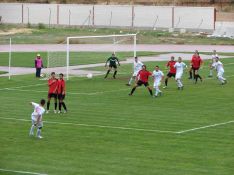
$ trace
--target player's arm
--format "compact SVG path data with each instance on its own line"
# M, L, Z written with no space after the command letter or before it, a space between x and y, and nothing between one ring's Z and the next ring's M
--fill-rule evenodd
M105 68L106 67L108 62L109 62L111 58L108 58L105 64Z
M35 62L35 69L37 66L37 61L36 58L34 64Z
M37 104L33 102L28 103L30 104L30 105L35 107Z
M62 94L64 95L66 91L66 85L64 81L63 90Z
M56 86L53 92L54 93L56 94L57 92L58 87L58 83L57 79L55 80Z

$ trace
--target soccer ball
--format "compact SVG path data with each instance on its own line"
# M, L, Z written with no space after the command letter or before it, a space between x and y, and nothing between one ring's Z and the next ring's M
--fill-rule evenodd
M42 73L41 75L40 73L40 76L42 79L45 75Z
M94 76L93 75L92 73L88 73L87 76L88 79L90 79Z

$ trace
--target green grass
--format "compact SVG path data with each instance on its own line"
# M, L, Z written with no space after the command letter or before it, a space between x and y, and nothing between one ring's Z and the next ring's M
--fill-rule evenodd
M168 31L143 30L133 29L119 29L97 28L98 29L90 28L76 28L72 27L66 28L61 27L49 28L44 28L40 29L39 26L33 26L30 28L31 32L27 33L23 32L10 35L4 35L0 36L0 44L8 44L10 36L12 39L12 43L15 44L57 44L66 42L66 37L71 36L79 36L100 35L119 34L138 33L137 42L139 44L202 44L223 45L234 45L234 40L225 38L208 38L205 36L197 36L192 33L181 34L177 32L173 33L169 33ZM0 24L0 30L4 31L8 31L14 28L20 29L20 30L26 26L18 25L12 25ZM102 39L96 39L92 40L80 40L76 42L83 44L88 42L91 43L101 43L106 42Z
M31 125L30 121L6 120L1 118L29 119L32 109L28 102L33 101L37 102L42 98L47 98L47 86L45 81L36 80L32 74L23 76L14 76L10 81L5 78L0 78L1 100L0 121L0 146L0 168L14 170L44 173L52 175L62 175L66 174L73 175L81 174L92 175L98 174L117 175L121 174L154 175L196 175L200 174L209 175L232 175L234 171L234 139L234 123L192 131L182 134L153 132L136 130L128 130L90 126L67 125L44 123L42 134L45 138L41 140L28 137L28 132ZM123 65L126 74L119 74L116 80L110 78L105 81L101 75L92 79L82 78L73 78L67 82L67 91L66 102L69 110L67 114L56 115L52 113L43 116L44 121L93 125L101 125L117 127L137 128L167 131L180 131L233 120L233 102L234 72L231 63L232 59L223 59L225 67L225 74L228 78L228 84L222 87L216 79L205 79L203 83L194 84L187 79L187 74L184 75L185 90L177 91L175 80L169 80L169 88L164 90L164 95L156 99L150 97L147 91L142 87L136 90L135 95L131 97L127 96L131 88L124 86L130 75L131 65ZM147 62L149 70L152 70L156 63L163 67L164 62ZM42 84L34 87L24 87L11 90L2 89L37 84ZM208 75L208 70L205 66L201 73L204 78ZM15 174L0 172L0 174ZM96 92L104 92L89 95ZM50 106L53 110L53 102Z
M111 56L111 52L70 52L70 65L77 65L88 64L99 63L103 63ZM13 52L12 55L12 66L17 67L34 67L34 63L35 57L38 54L34 52ZM120 61L129 58L133 57L133 52L119 52L115 55L119 58ZM8 53L0 53L0 65L3 66L8 66L9 63L8 58ZM66 53L64 52L55 52L49 54L55 57L59 56L59 58L65 58L63 59L64 63L65 66L66 62ZM161 54L158 52L138 52L138 56L149 56ZM47 64L47 53L43 52L40 52L42 59L43 57L44 66L48 65Z
M5 74L8 73L4 71L0 71L0 74Z

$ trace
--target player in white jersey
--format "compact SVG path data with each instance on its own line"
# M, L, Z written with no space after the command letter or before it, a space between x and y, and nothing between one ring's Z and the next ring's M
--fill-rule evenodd
M156 98L159 94L161 97L162 93L162 92L159 87L160 87L161 83L164 78L164 74L163 73L159 68L159 66L156 66L154 71L153 72L152 77L153 75L154 82L155 96Z
M227 83L227 80L223 77L224 71L223 65L219 59L219 57L216 57L216 60L214 61L216 61L213 65L214 69L215 68L217 72L217 77L218 79L221 83L223 85Z
M34 135L34 128L37 127L37 136L38 138L42 138L41 134L41 130L43 126L42 118L42 114L43 115L45 111L44 107L45 103L45 101L43 98L40 102L40 104L34 103L35 102L31 102L29 103L33 106L34 110L31 116L32 122L32 124L29 135L32 136Z
M183 90L183 85L181 79L182 81L182 77L184 69L185 68L187 68L187 66L183 61L182 63L182 59L183 58L179 57L177 62L176 62L174 66L176 69L176 74L175 79L177 83L178 87L178 90Z
M138 73L142 68L142 67L144 64L140 61L139 61L137 56L136 55L134 62L134 72L128 83L125 85L130 86L133 80L135 80Z
M213 50L213 52L211 56L211 60L209 66L210 68L210 72L208 77L213 77L213 70L215 66L216 61L216 57L219 57L216 51L217 50Z

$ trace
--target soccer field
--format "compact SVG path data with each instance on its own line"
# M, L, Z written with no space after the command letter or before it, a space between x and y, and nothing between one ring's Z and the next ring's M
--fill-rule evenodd
M234 171L234 122L233 103L234 95L233 91L234 83L234 62L232 58L222 59L228 84L221 86L215 77L210 79L206 78L202 83L195 84L187 78L188 74L185 73L183 79L185 87L183 91L178 91L174 79L169 80L169 87L163 91L163 97L152 98L144 87L137 89L134 95L129 97L130 87L125 86L130 75L132 65L122 65L116 79L109 78L105 80L100 75L89 80L85 77L73 78L67 82L67 95L65 100L68 108L68 114L55 114L51 113L43 115L44 126L41 140L28 136L31 125L31 119L32 108L28 103L32 101L37 102L42 98L47 98L47 81L35 80L34 75L14 76L10 81L3 77L0 78L1 107L0 114L0 174L8 175L19 174L23 172L54 175L75 175L79 174L92 175L98 174L115 175L125 174L134 175L213 175L232 175ZM147 62L146 64L151 72L156 64L164 68L165 62ZM208 76L208 61L200 73L204 77ZM53 101L51 101L51 109L53 109ZM97 70L104 69L98 66ZM17 173L13 171L23 171Z

